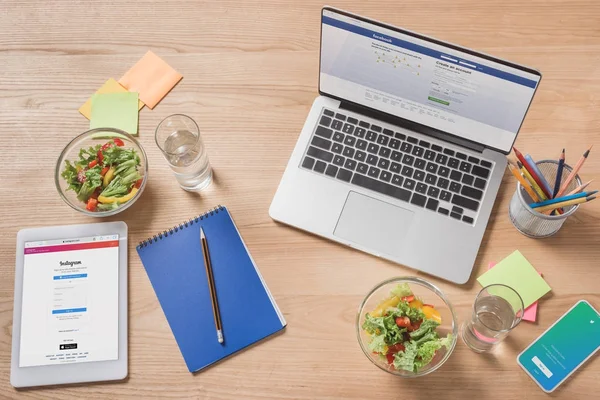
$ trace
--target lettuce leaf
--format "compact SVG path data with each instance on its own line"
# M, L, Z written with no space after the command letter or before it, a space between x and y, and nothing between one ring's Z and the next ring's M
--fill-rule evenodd
M422 368L430 363L434 357L437 351L443 347L449 350L453 339L453 334L449 334L444 338L427 341L419 345L417 352L417 359L415 362L415 366L417 370Z
M373 317L367 313L362 328L367 332L374 337L376 336L380 336L384 339L384 344L389 346L401 342L403 339L402 333L407 330L404 328L399 328L395 322L395 318L389 315L381 317Z
M94 146L90 146L89 148L81 148L79 152L79 160L75 164L82 167L82 168L86 168L90 162L97 159L97 152L101 150L101 145Z
M412 295L412 291L407 283L400 283L402 284L398 284L395 288L391 290L391 295L396 296L399 298Z
M385 354L387 347L385 340L385 336L382 334L380 335L372 336L368 346L371 351L374 352L381 354Z
M435 330L439 324L439 323L431 319L425 319L422 323L418 329L410 333L410 335L411 339L416 340L417 340L423 337L428 333L431 332L435 332Z
M131 160L134 161L134 165L139 165L140 159L138 155L134 149L126 149L122 147L116 146L112 146L103 150L104 164L109 165L121 164Z
M99 165L86 171L85 172L85 181L80 188L78 192L77 197L80 201L86 202L94 192L96 188L100 187L102 183L101 169Z
M423 336L415 341L419 346L427 342L436 340L440 337L438 335L435 331L432 331L428 332Z
M109 184L101 193L101 196L106 197L118 197L126 195L129 191L128 185L122 183L122 176L116 176Z
M82 185L78 179L78 172L75 166L71 164L70 160L65 160L65 167L61 174L62 177L64 178L68 185L67 190L72 190L76 192L80 190Z
M417 345L414 341L404 342L405 350L394 354L394 359L393 364L396 369L400 370L404 370L413 372L415 369L415 359L417 356Z

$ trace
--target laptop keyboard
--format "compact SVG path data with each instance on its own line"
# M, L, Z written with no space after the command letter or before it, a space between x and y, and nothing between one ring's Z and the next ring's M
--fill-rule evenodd
M354 185L374 191L472 225L476 218L492 167L492 162L457 151L352 117L324 108L302 161L302 167Z

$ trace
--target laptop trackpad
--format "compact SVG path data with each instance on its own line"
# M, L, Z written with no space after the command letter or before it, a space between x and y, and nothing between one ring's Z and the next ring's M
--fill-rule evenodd
M350 192L347 199L333 235L371 249L373 252L399 256L403 247L403 241L411 223L414 212L355 192Z

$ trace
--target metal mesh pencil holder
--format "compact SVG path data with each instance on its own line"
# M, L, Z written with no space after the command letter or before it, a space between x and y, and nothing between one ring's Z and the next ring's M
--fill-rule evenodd
M579 205L570 206L563 208L564 213L555 215L547 215L537 212L528 205L534 202L523 188L520 183L517 183L517 188L511 200L509 207L509 216L512 223L519 232L526 236L533 238L544 238L554 235L561 227L568 217L574 213L579 207ZM535 163L550 186L553 188L556 178L558 162L554 160L542 160ZM570 183L565 193L568 193L583 183L578 174L573 181ZM564 163L561 186L573 169L568 165Z

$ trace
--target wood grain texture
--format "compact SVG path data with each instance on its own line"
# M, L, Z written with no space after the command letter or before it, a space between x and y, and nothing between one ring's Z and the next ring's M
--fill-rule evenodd
M498 261L517 248L542 272L554 291L540 301L539 322L521 324L493 355L477 356L460 343L446 365L430 376L417 380L399 380L380 371L365 358L356 341L354 322L357 306L370 288L390 276L422 274L275 223L269 218L267 210L310 106L317 93L320 2L272 0L224 1L104 1L58 0L50 2L3 0L0 15L0 398L114 398L359 399L376 398L449 399L547 399L515 362L515 356L578 299L585 298L600 306L598 269L600 201L584 206L553 239L533 240L521 236L508 221L507 207L514 188L513 178L506 174L469 284L459 286L426 276L446 292L464 321L479 287L475 280L492 260ZM150 48L184 75L183 81L152 111L144 107L140 114L140 140L149 155L150 181L144 196L131 208L112 220L126 220L130 233L129 278L129 377L125 382L15 391L9 383L16 232L21 228L96 221L74 213L56 194L52 175L58 154L71 137L87 129L87 122L76 110L108 77L118 78ZM516 144L536 158L557 156L565 146L569 162L600 138L600 3L594 0L545 0L486 2L471 0L344 1L332 1L332 5L538 68L545 75ZM216 204L227 204L289 324L285 333L195 376L188 373L133 244ZM154 129L162 118L175 112L191 115L201 128L216 175L215 185L198 196L181 191L153 141ZM570 399L594 398L600 390L600 363L593 359L552 397ZM600 180L600 159L593 151L583 170L583 178Z

